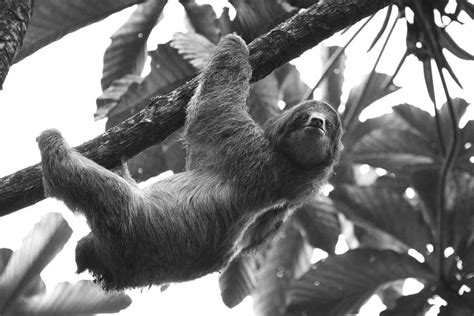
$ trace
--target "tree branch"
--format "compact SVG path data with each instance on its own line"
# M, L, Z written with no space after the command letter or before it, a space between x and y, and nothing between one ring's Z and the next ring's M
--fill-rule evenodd
M13 60L20 48L32 15L33 4L33 0L0 0L0 91Z
M250 60L253 70L252 82L260 80L276 68L293 59L335 33L378 11L388 5L395 0L335 0L333 1L322 1L299 13L249 44ZM122 157L128 158L133 156L150 146L160 142L173 132L184 124L186 106L191 97L198 81L193 79L167 95L152 98L148 106L140 112L95 138L75 148L82 154L107 168L112 168L120 165ZM37 164L0 179L0 216L3 216L42 200L45 196L43 191L40 166Z

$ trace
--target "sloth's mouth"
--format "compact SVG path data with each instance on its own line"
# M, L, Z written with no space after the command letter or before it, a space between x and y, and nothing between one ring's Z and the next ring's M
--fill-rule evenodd
M326 136L326 130L322 127L314 125L309 124L304 127L306 128L317 131L324 136L325 134Z

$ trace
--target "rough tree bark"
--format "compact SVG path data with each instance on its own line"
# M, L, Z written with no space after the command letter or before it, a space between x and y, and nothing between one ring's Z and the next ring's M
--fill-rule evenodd
M250 54L250 60L253 70L252 82L260 80L276 68L293 59L335 33L378 11L388 5L395 0L335 0L333 1L322 1L299 13L249 44ZM148 106L137 114L105 132L101 135L75 148L82 154L107 168L112 168L119 165L122 157L131 157L150 146L160 142L177 129L183 125L185 117L185 108L198 82L194 79L166 95L152 98ZM43 191L40 166L37 164L0 179L0 216L3 216L42 200L45 196Z
M20 48L32 15L33 0L0 0L0 91L11 64L13 60Z

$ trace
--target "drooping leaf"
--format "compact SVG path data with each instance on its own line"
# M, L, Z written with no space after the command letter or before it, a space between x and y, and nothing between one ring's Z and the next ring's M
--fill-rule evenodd
M143 0L103 0L99 1L91 0L36 0L34 6L34 12L20 51L16 57L15 63L30 55L39 49L59 39L65 35L92 23L103 19L111 14L138 3L143 2Z
M412 128L418 132L426 139L432 140L435 143L437 143L437 136L435 128L434 119L429 113L416 107L412 105L406 104L402 104L393 107L393 111L401 118Z
M128 167L131 175L137 182L141 182L166 171L170 169L168 166L165 156L163 152L163 148L161 144L159 144L150 147L135 156L127 162Z
M13 252L11 249L4 248L0 248L0 275L2 274L10 259Z
M184 147L183 141L181 136L182 134L182 129L179 129L167 138L161 144L163 150L163 154L166 162L167 167L175 173L182 172L185 168L185 161L186 153Z
M198 4L193 0L180 0L180 1L184 8L191 23L194 28L195 32L207 38L210 42L216 44L221 36L221 33L218 22L217 17L211 5L207 4Z
M171 91L192 78L195 74L196 70L186 61L181 56L178 52L168 44L159 44L156 50L149 52L151 59L150 67L151 71L140 84L135 87L131 87L128 91L112 109L107 113L108 121L106 126L109 128L117 124L143 108L147 104L149 99L153 96L165 94Z
M468 239L473 230L471 225L474 224L474 177L467 173L463 173L459 172L452 175L454 184L447 187L447 200L453 204L452 209L447 210L448 222L446 226L449 234L447 239L449 243L453 245L454 249L459 249L461 244L464 240Z
M233 5L236 11L236 17L232 23L232 29L244 38L245 42L249 42L268 31L273 27L297 12L296 10L290 11L278 1L270 0L262 0L258 1L248 0L230 0L229 2Z
M330 315L335 316L356 313L358 309L374 292L380 286L396 280L408 278L415 278L427 281L434 279L435 275L427 267L408 255L400 254L387 250L355 249L338 256L333 255L313 266L313 268L293 283L289 295L290 313L304 313L315 316L323 316Z
M0 276L0 306L0 311L6 312L15 302L21 294L27 288L31 281L35 279L43 269L56 255L62 248L71 235L72 231L66 222L59 213L49 213L42 217L41 221L35 225L33 229L28 236L24 239L20 248L11 255L7 265Z
M426 313L432 305L427 300L435 294L429 287L425 287L423 290L416 294L405 296L400 297L397 301L396 306L392 308L386 310L381 313L381 316L420 316L425 315L425 311Z
M345 185L337 187L330 195L338 209L349 219L356 222L360 222L365 225L379 229L394 237L406 245L417 250L422 253L426 250L426 244L432 243L430 231L423 218L420 210L415 208L405 200L401 194L386 187L374 187L376 186L365 187Z
M21 304L15 305L7 315L40 315L44 316L48 315L52 316L57 315L78 315L102 313L115 313L131 305L131 298L122 292L106 292L98 285L90 281L84 280L74 284L71 284L66 282L58 284L52 292L27 298L22 300Z
M461 131L462 146L461 146L455 166L457 166L464 171L474 175L474 164L472 160L474 156L474 121L469 121L466 125Z
M336 109L338 109L341 103L342 87L344 80L344 73L345 67L346 55L343 53L334 61L329 69L325 78L321 83L322 99L327 101L330 104ZM321 46L321 56L322 64L325 65L330 61L332 57L341 47L335 46Z
M257 316L267 316L285 315L287 298L287 292L293 279L306 271L310 268L311 248L306 243L299 230L295 227L293 223L289 222L282 234L276 237L268 254L264 264L259 271L257 279L257 285L253 294L254 302L254 309Z
M99 120L105 118L110 110L114 108L122 99L126 95L130 89L136 89L139 84L143 81L142 77L135 75L126 75L119 79L113 81L111 85L103 92L101 96L97 98L96 102L97 106L97 110L94 114L95 120Z
M277 105L279 92L277 78L274 72L263 79L253 84L250 90L249 96L247 102L250 114L255 121L262 125L270 118L280 113L280 111Z
M0 3L0 90L1 90L5 79L11 65L21 46L31 18L33 9L34 0L18 1L7 0Z
M168 0L150 0L143 4L139 4L128 20L113 34L111 38L112 42L105 51L103 71L101 82L102 90L106 90L111 85L114 80L118 80L127 75L133 75L138 76L140 75L146 60L146 42L151 31L157 22L165 5Z
M394 172L409 172L418 166L426 166L439 162L437 148L433 148L432 143L419 135L409 130L389 129L376 129L366 135L355 144L352 155L355 162L364 163Z
M290 108L299 103L304 94L308 87L301 79L300 74L296 67L289 63L287 63L282 66L276 69L274 72L278 81L279 91L278 99L284 101L286 105L285 107L286 109Z
M340 116L346 128L353 126L358 120L360 114L365 108L375 101L385 96L398 90L400 88L392 84L385 87L385 82L390 80L387 75L375 72L371 76L369 75L365 76L361 83L352 89L349 94L344 113Z
M171 47L177 49L179 53L182 57L188 61L197 69L203 69L210 57L216 46L205 37L197 33L175 33L171 42Z
M231 262L219 276L219 285L221 292L221 296L224 304L230 308L234 307L240 303L245 297L251 294L256 285L256 276L258 269L257 261L254 255L246 254L242 254Z
M420 205L426 215L426 219L429 224L434 227L436 220L436 209L438 189L439 172L438 168L434 167L429 167L425 168L421 168L413 172L410 177L410 181L411 185L414 189L420 199L421 205Z
M329 253L334 253L338 238L341 233L341 229L337 211L329 199L318 198L304 205L296 211L294 217L297 223L303 228L305 237L312 246L323 250Z
M369 119L356 125L351 128L349 132L344 133L342 139L344 146L344 151L349 154L351 154L354 147L363 137L370 133L374 131L382 128L387 129L397 129L403 130L408 128L407 124L402 120L398 117L392 114L386 114L375 118Z

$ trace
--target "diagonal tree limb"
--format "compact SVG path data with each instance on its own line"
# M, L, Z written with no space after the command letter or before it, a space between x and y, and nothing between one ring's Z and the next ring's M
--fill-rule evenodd
M250 43L250 62L253 68L252 82L260 80L276 68L293 59L335 33L378 11L391 3L395 0L335 0L333 1L321 1L296 15ZM122 157L131 157L148 147L160 142L177 129L183 125L185 117L185 108L197 84L197 80L193 79L167 95L152 98L148 106L137 114L93 139L75 148L82 154L107 168L112 168L120 165ZM41 177L41 167L37 164L0 179L0 216L3 216L42 200L44 196Z
M13 60L22 44L29 23L32 15L33 7L33 0L0 0L0 91Z

